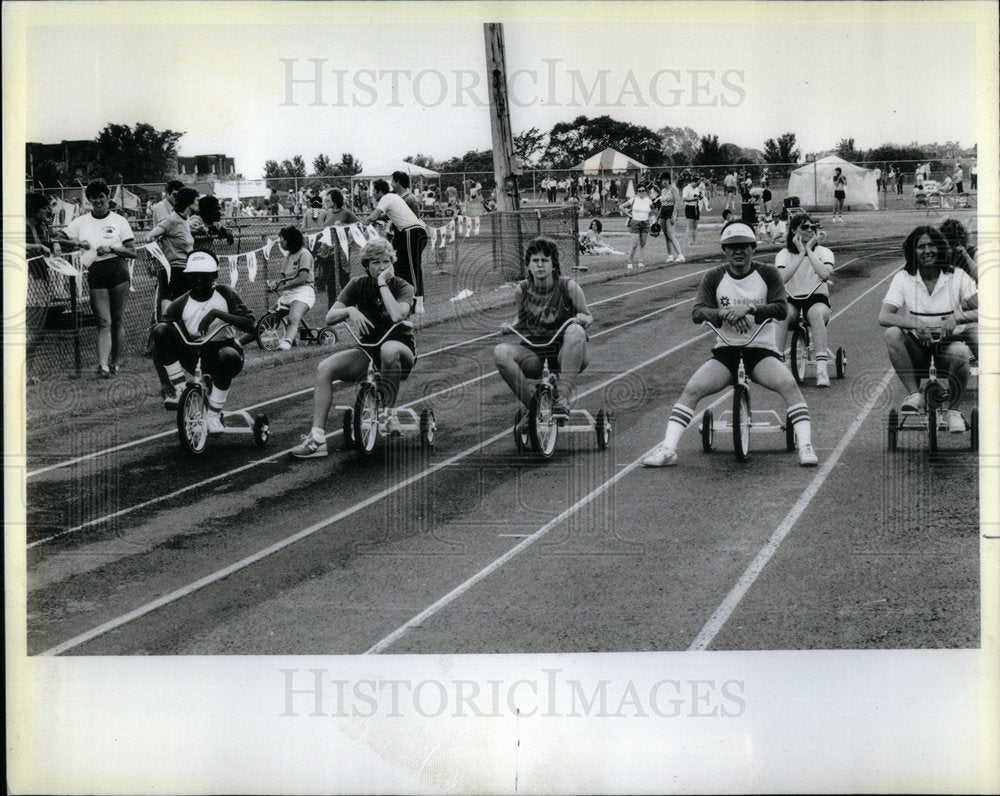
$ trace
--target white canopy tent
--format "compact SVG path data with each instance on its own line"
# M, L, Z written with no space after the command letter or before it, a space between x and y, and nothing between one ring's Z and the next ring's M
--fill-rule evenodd
M834 192L833 175L836 168L841 168L843 175L847 178L845 206L852 208L879 209L878 185L873 170L857 166L835 155L831 155L796 169L790 176L788 188L788 196L797 196L804 208L832 207L834 203Z
M645 170L649 168L634 159L612 148L609 147L593 155L574 167L574 170L582 171L588 175L595 175L601 172L621 172L629 170Z
M431 169L419 166L400 159L381 162L374 168L365 168L360 174L354 175L354 179L372 179L381 177L388 178L396 171L401 171L413 177L435 178L440 177L440 173Z

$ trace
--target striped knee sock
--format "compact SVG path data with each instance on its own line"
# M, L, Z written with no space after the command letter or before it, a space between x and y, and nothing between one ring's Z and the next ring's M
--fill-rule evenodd
M664 441L665 448L672 450L676 450L680 439L684 431L691 422L694 414L694 410L679 403L673 407L667 426Z
M221 411L224 405L228 395L228 389L222 390L213 384L208 400L208 404L210 409L217 412Z
M811 444L811 424L809 411L807 406L804 402L788 407L788 420L792 424L797 445Z
M186 381L184 370L179 361L163 366L171 385L177 390L181 389Z

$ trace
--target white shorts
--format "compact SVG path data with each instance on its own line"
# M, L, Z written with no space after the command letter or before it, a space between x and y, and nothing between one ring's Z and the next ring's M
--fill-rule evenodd
M278 306L284 308L289 308L293 301L299 301L307 305L307 309L311 309L315 302L315 291L313 286L309 285L300 285L293 288L282 291L278 299Z

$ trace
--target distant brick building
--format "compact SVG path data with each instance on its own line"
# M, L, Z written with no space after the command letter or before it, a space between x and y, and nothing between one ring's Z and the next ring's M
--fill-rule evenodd
M237 179L234 159L223 154L210 154L190 157L178 157L175 171L178 179L187 184L199 181L226 180Z
M46 161L51 161L62 166L64 170L65 179L71 182L78 179L86 180L91 171L97 155L97 143L93 140L65 140L57 144L46 144L31 142L26 143L26 166L29 176L33 175L35 167Z

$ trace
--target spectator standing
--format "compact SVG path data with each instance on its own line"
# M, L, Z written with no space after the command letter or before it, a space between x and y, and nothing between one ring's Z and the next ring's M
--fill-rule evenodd
M421 260L423 251L428 241L426 226L401 197L390 192L388 183L382 179L374 181L373 188L376 204L374 209L365 220L366 225L381 219L388 219L395 229L392 242L397 261L396 270L399 276L412 284L415 290L415 311L417 315L424 312L424 285Z
M420 214L420 206L416 196L410 191L410 178L405 172L397 171L392 174L391 181L393 192L403 199L412 212L419 217Z
M161 222L173 211L174 197L177 191L185 186L180 180L172 179L166 183L161 201L153 205L151 216L151 225L154 227Z
M835 199L832 222L842 222L842 216L844 204L846 197L846 192L847 178L842 172L842 168L836 167L832 178L834 187L834 199Z
M644 251L651 224L650 218L653 207L653 202L645 185L640 185L636 191L635 196L620 205L620 210L629 214L628 226L633 236L633 242L628 256L627 270L632 270L637 250L638 252L638 267L643 268Z
M84 193L91 206L91 211L72 220L62 234L85 251L80 261L88 268L87 277L91 307L98 326L97 352L98 356L97 377L108 378L117 371L123 353L125 341L124 313L128 301L130 280L124 260L136 258L134 236L126 218L110 210L110 189L102 180L89 182Z
M953 174L953 181L955 185L956 191L959 194L964 193L964 173L960 163L956 162L955 168Z
M970 191L976 191L978 186L977 184L978 178L978 168L977 161L973 161L970 167Z
M333 306L337 297L351 279L349 256L339 244L339 240L334 240L331 249L331 254L333 265L324 275L328 300L328 310ZM326 219L327 225L336 227L341 226L345 227L359 222L359 218L349 209L345 207L344 196L339 189L334 188L327 195L329 209Z
M681 195L684 206L685 218L687 219L688 239L689 246L694 246L696 242L698 222L700 218L700 212L699 208L700 198L700 193L695 182L693 178L684 184Z

